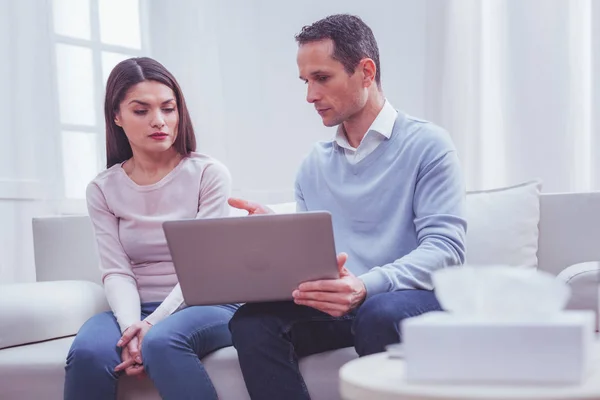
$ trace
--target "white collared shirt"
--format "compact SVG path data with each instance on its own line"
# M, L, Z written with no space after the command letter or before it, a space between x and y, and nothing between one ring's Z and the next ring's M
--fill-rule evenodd
M348 141L342 124L338 126L334 140L339 146L343 148L347 159L350 164L355 164L359 162L374 151L382 142L390 138L395 121L398 113L390 103L386 100L382 109L370 127L357 148L352 147Z

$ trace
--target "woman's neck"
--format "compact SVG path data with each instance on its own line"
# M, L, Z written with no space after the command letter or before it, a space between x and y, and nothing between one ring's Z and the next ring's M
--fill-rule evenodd
M143 185L153 184L159 181L176 167L179 163L182 157L174 148L162 152L149 154L133 150L133 157L124 164L123 168L129 177L138 184Z

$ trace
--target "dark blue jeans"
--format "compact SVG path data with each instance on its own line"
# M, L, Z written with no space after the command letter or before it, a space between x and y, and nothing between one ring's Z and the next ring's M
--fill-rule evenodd
M401 341L399 323L406 318L441 309L433 292L420 290L407 290L386 293L373 296L366 301L356 310L345 316L336 318L312 308L298 305L292 302L250 303L242 306L235 314L229 324L232 335L233 344L238 352L240 363L246 386L253 400L294 399L311 399L298 366L298 359L313 354L344 347L354 346L358 354L362 356L384 351L386 345Z
M198 306L188 307L176 312L157 324L149 330L142 343L142 356L145 370L163 399L217 399L217 395L211 381L200 360L204 356L218 349L231 345L231 338L227 325L238 305L221 305L219 306ZM120 349L116 344L121 335L117 322L112 312L104 312L96 315L88 320L79 331L67 356L64 396L65 400L93 399L104 400L116 399L117 381L120 373L114 373L114 368L121 362ZM140 317L144 318L153 312L160 303L144 303Z

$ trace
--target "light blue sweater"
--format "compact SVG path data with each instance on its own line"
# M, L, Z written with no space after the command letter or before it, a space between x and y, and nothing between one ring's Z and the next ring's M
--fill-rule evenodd
M380 293L406 289L432 289L431 273L437 269L464 264L466 226L464 206L465 192L460 165L450 137L444 130L433 124L398 113L391 137L380 144L372 153L355 165L348 163L343 150L334 141L318 143L302 164L297 175L295 193L299 211L327 210L332 214L336 251L348 253L347 268L362 279L367 289L367 297Z

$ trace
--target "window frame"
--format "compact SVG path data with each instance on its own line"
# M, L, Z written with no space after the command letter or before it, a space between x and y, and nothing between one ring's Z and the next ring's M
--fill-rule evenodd
M70 198L66 196L65 186L64 156L62 142L62 132L67 131L86 133L95 136L96 142L98 163L96 167L98 173L105 169L105 162L106 158L105 147L104 101L105 89L102 66L102 56L104 52L109 52L122 54L132 57L146 56L150 53L148 25L148 0L138 0L138 5L141 49L137 49L123 46L102 43L100 33L100 17L99 4L100 0L89 0L90 32L90 38L86 39L71 37L56 33L54 25L54 0L51 0L49 18L50 30L52 37L52 62L54 80L53 84L56 101L56 122L54 135L55 149L56 153L59 157L58 168L58 181L54 188L54 212L59 215L80 214L87 214L86 198ZM91 50L92 54L93 78L93 91L92 98L96 113L96 124L90 125L63 123L60 116L58 79L59 75L56 52L57 46L62 44L81 47Z

